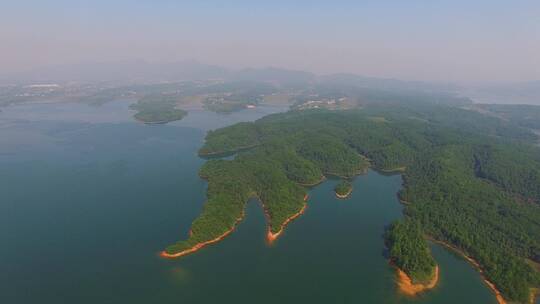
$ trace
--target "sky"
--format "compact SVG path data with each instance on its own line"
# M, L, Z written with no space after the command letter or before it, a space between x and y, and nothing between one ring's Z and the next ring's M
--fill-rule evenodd
M347 72L376 77L452 82L510 82L540 80L540 1L501 0L394 0L321 1L315 0L222 1L96 0L91 1L65 0L3 0L0 4L0 69L5 73L17 72L44 66L85 63L142 60L153 62L170 62L191 60L233 68L270 66L310 71L320 74Z

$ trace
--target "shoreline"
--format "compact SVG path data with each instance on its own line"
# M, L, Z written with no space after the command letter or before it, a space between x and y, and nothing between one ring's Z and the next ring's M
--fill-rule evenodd
M144 124L150 124L148 125L155 124L164 124L168 122L169 121L146 121L139 118L134 115L131 117L137 122Z
M237 149L226 151L207 152L201 153L202 152L197 152L198 156L202 158L209 157L213 157L217 156L233 154L246 150L253 148L261 144L254 144L252 145L242 146L237 148Z
M351 196L353 190L352 187L351 188L347 193L342 195L337 193L337 192L334 191L337 198L340 199L345 199L349 197L350 197L350 194Z
M362 168L358 170L353 174L349 176L345 176L330 172L326 172L322 175L333 177L336 177L342 179L351 179L358 176L367 174L368 173L370 169L377 171L370 166L372 165L369 165L364 168Z
M282 224L279 231L275 233L272 233L272 231L271 226L268 227L267 238L268 243L271 245L282 233L287 225L288 224L295 219L304 213L307 208L307 203L305 203L301 210L287 218ZM304 197L304 202L308 201L309 196L307 193ZM265 209L265 213L268 217L268 215Z
M244 211L241 216L235 222L232 228L227 231L221 235L211 240L195 244L193 247L189 248L177 253L171 254L167 253L165 250L161 251L159 255L163 258L173 259L181 257L195 252L203 248L208 245L218 242L222 240L234 231L238 223L242 221L244 217ZM191 229L189 232L190 236L192 235Z
M172 259L177 258L194 253L207 246L218 242L222 240L230 234L235 230L238 223L242 221L245 216L245 211L243 211L241 216L237 218L232 228L226 231L219 236L213 239L195 244L195 245L190 248L184 250L173 254L168 253L164 250L159 253L159 256L163 258ZM267 237L267 241L271 244L281 235L286 225L304 213L307 207L307 204L305 204L300 211L287 218L285 222L281 225L280 230L276 233L271 233L271 227L268 227ZM306 202L309 197L307 193L304 197L304 202ZM188 233L192 237L192 230L190 229ZM268 212L264 209L265 215L268 216Z
M398 167L387 169L379 169L380 172L388 174L389 173L395 173L402 174L406 172L406 167L404 166L402 167Z
M540 288L534 287L532 288L531 289L530 298L529 300L530 304L533 304L537 302L537 298L540 293Z
M134 120L140 123L148 125L155 125L166 124L170 122L182 120L187 114L183 117L178 119L170 120L151 121L146 121L142 119L136 117L136 114L132 116Z
M450 244L446 243L442 241L435 240L430 238L429 240L433 242L443 246L457 253L461 256L475 268L479 273L484 284L488 286L495 295L498 304L509 304L504 298L501 293L497 288L494 283L488 280L484 273L484 272L479 263L471 257L464 253L465 252Z
M428 283L413 283L411 278L402 270L399 267L395 266L397 273L397 284L400 291L406 295L412 297L418 295L418 294L429 290L435 288L439 280L439 266L437 265L435 266L434 275Z
M320 184L326 180L326 178L323 174L319 180L312 183L297 183L301 186L310 188L316 186Z

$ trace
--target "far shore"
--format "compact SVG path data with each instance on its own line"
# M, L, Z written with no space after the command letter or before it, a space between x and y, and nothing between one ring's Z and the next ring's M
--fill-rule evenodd
M312 187L316 186L320 184L326 180L326 177L323 175L322 175L319 180L316 181L311 183L297 183L300 185L306 187Z
M167 124L165 123L172 122L168 120L158 121L146 121L135 117L135 120L138 122L148 125Z
M364 168L362 168L356 171L354 174L350 175L342 175L335 173L329 172L325 172L324 174L325 176L334 177L342 179L350 179L355 177L361 175L367 174L369 171L369 169L372 169L370 165L369 165Z
M406 167L404 166L402 167L398 167L387 169L379 169L380 172L387 173L404 173L406 171Z
M430 238L429 240L433 242L441 245L457 253L461 256L473 266L480 274L484 283L492 290L496 297L498 304L509 304L503 297L501 293L493 283L487 279L485 275L483 270L478 262L464 252L458 248L450 244ZM531 298L535 298L532 295Z

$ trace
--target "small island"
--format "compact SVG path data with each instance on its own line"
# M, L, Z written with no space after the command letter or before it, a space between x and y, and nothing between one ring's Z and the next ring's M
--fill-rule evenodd
M130 107L132 109L138 111L134 116L135 119L146 124L162 124L174 121L180 120L186 116L188 113L184 110L176 108L177 97L173 96L163 96L148 96L141 99L135 104Z
M344 199L349 197L352 192L353 188L351 181L343 180L337 184L334 189L336 197L340 199Z
M167 111L144 111L134 114L135 119L146 124L163 124L174 121L180 120L186 116L187 112L183 110L179 109L175 109Z

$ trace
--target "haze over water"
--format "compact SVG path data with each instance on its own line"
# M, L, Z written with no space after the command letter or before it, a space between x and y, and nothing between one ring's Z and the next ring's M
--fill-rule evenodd
M438 288L413 301L397 293L392 269L383 255L384 246L382 236L385 225L402 216L396 193L401 185L400 175L384 176L372 171L355 179L353 196L345 201L336 199L332 191L336 180L330 180L311 190L306 213L288 226L283 236L271 248L266 244L264 215L255 200L248 204L246 218L232 235L220 243L178 260L165 260L156 256L166 245L186 235L192 221L199 213L205 198L206 183L196 174L204 161L196 155L206 131L239 121L252 120L283 108L261 107L255 111L247 110L231 115L221 115L202 111L190 113L185 120L168 125L148 126L131 121L126 102L116 102L102 107L56 104L51 106L29 105L7 108L0 115L0 181L2 197L0 204L0 270L0 303L296 303L300 301L310 303L495 303L494 297L482 282L477 272L460 258L439 247L433 247L433 253L441 268L441 280ZM108 118L92 123L93 115Z

